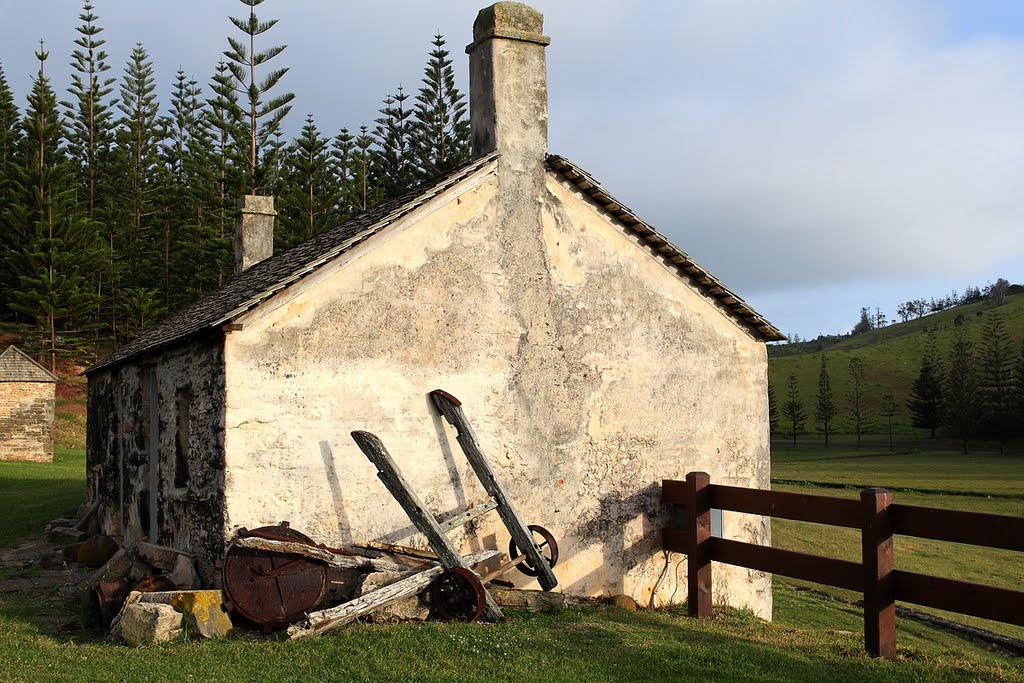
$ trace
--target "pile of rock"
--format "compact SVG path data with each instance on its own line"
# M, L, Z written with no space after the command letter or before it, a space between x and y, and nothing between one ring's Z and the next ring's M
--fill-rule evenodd
M73 564L96 569L77 588L79 603L88 605L89 617L96 626L109 627L112 638L135 646L163 643L181 636L209 638L222 637L232 630L231 619L223 607L224 599L221 590L201 590L193 556L185 551L145 542L129 547L123 545L119 539L99 533L95 506L84 506L53 521L46 528L45 542L33 545L33 558L25 557L29 562L45 566Z

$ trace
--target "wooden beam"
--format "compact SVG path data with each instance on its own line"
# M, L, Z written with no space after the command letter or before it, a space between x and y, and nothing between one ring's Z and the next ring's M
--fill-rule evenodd
M847 589L857 591L863 590L863 569L860 563L847 561L721 538L711 538L711 557L713 561ZM670 539L673 544L679 542L671 536L665 535L666 541Z
M861 528L862 524L861 506L857 501L832 497L719 485L711 485L710 490L711 507L718 509L851 528Z
M441 415L456 429L458 442L485 490L498 504L497 511L518 549L528 556L530 565L538 572L537 580L545 590L552 590L558 582L547 560L543 558L526 523L522 519L503 486L498 479L483 452L458 399L442 390L434 390L430 394Z
M290 639L297 639L322 633L349 623L360 617L418 593L443 573L444 567L435 566L369 592L355 599L332 608L310 613L305 620L288 628L287 632ZM466 566L474 566L499 554L499 551L491 550L460 558L460 563Z
M1024 592L1015 590L990 586L896 570L894 574L896 600L1016 625L1024 627Z
M456 567L468 568L434 517L426 509L404 478L379 438L371 433L363 431L353 431L351 436L362 451L378 470L378 476L395 499L402 507L417 530L424 534L442 565L449 568ZM501 610L489 595L485 593L485 605L484 617L490 621L500 621L503 617Z
M1010 550L1024 551L1024 517L905 505L893 504L890 509L894 534L905 535Z

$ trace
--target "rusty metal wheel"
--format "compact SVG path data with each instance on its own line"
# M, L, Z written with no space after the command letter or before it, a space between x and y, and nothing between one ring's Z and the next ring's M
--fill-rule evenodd
M267 628L280 628L296 622L315 609L324 598L327 586L327 569L325 565L309 558L251 548L242 548L232 541L227 550L222 572L223 587L229 606L249 621ZM289 527L281 525L264 527L240 533L240 537L254 536L314 545L312 539Z
M433 606L438 617L445 620L473 622L484 613L486 592L480 580L473 571L462 567L446 569L431 585L431 597Z
M559 555L559 549L555 538L548 530L541 526L532 524L527 527L532 533L541 555L552 568L556 565ZM539 572L530 562L527 558L515 566L522 574L533 577L538 576ZM514 558L522 554L516 545L514 540L509 541L508 556Z

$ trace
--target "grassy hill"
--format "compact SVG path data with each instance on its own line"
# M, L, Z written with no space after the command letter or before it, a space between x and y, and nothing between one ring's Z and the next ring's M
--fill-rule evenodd
M956 320L961 317L969 338L980 345L985 325L993 316L1002 316L1016 349L1024 336L1024 293L1007 297L1003 305L995 307L985 303L968 304L906 322L892 325L845 339L820 352L772 357L769 362L769 378L780 406L785 399L787 379L792 372L797 378L801 398L808 415L807 431L814 431L813 414L821 356L825 356L839 413L837 425L840 431L846 431L847 416L846 397L849 390L849 365L851 357L859 357L864 362L866 379L869 384L869 403L874 404L888 390L892 392L901 411L894 421L895 432L905 435L923 435L925 431L912 428L906 405L912 382L917 375L926 344L926 330L936 329L938 347L943 357L952 342ZM879 423L874 431L881 433L883 427Z

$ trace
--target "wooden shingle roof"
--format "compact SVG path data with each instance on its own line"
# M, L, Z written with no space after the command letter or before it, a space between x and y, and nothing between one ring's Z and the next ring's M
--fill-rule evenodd
M643 246L717 304L758 338L764 341L780 341L787 337L709 272L609 193L588 173L566 158L551 154L547 158L547 167L558 174L590 199L635 235Z
M18 348L12 345L0 354L0 382L58 382L58 378Z

